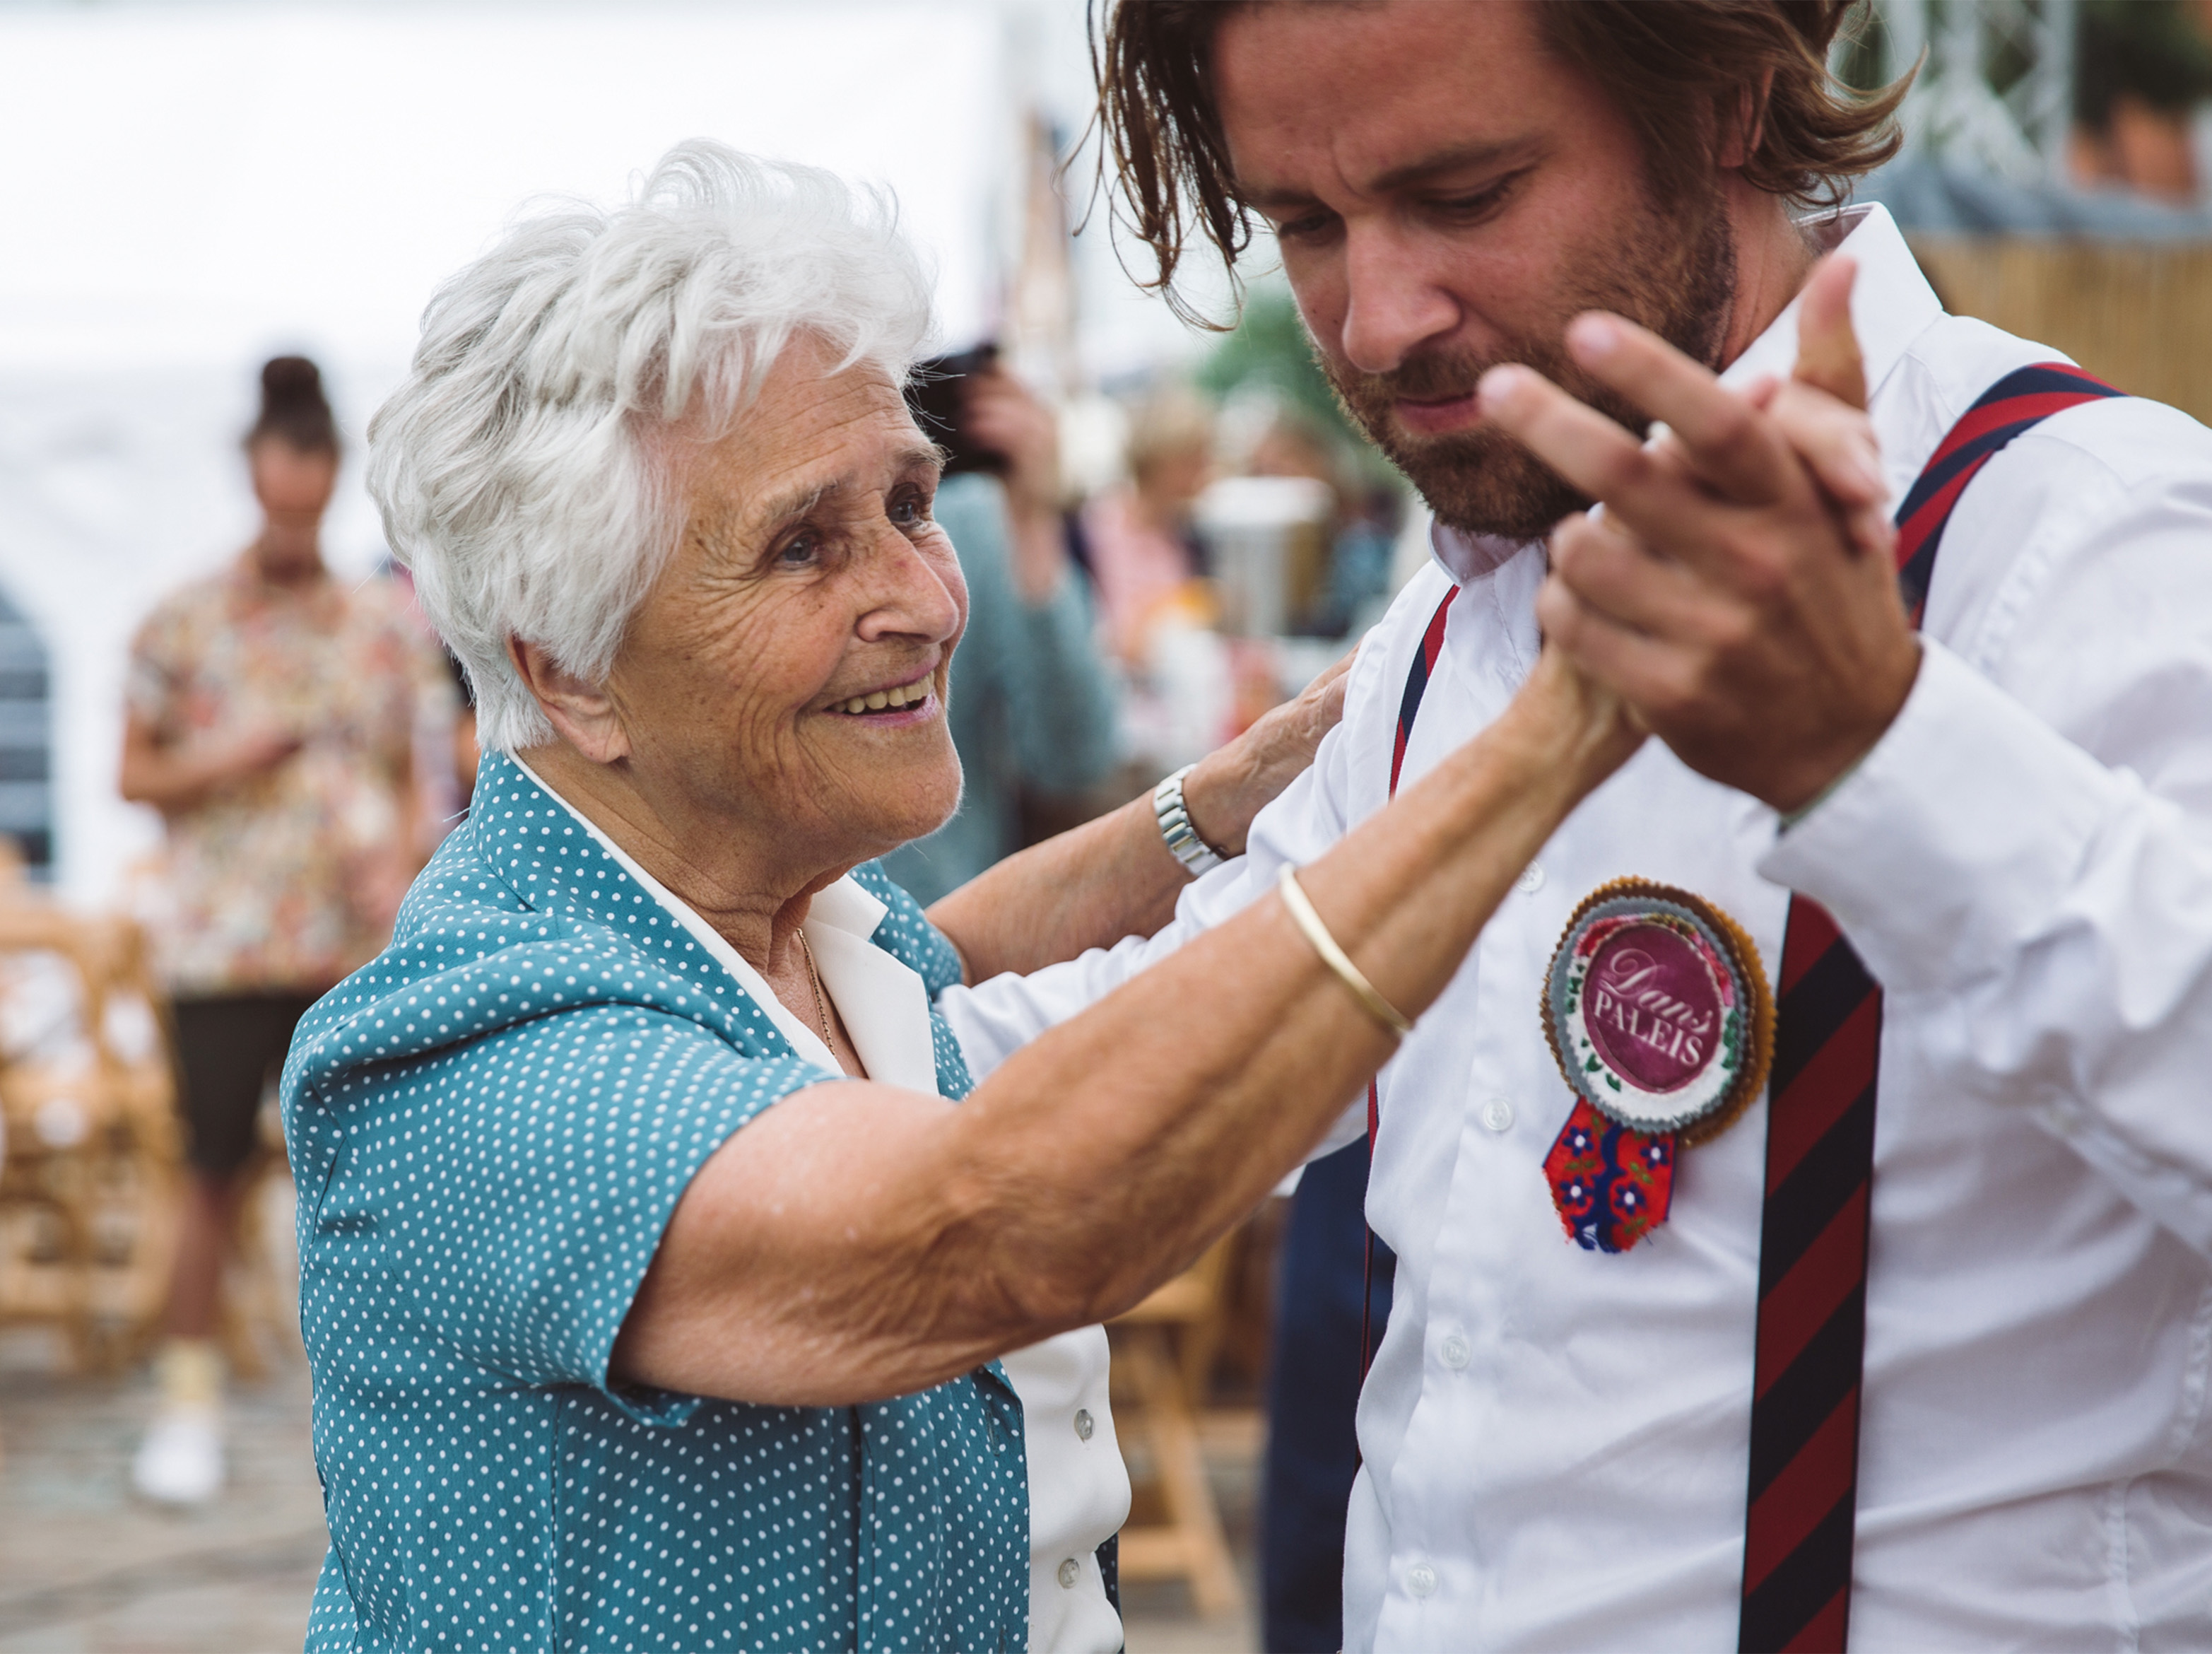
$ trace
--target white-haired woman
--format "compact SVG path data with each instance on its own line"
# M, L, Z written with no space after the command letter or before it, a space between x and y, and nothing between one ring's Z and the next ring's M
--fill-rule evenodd
M424 601L474 680L486 755L471 813L411 892L392 948L310 1012L287 1067L283 1100L301 1199L303 1305L333 1547L311 1622L313 1648L1114 1648L1120 1633L1088 1550L1121 1517L1095 1331L1184 1264L1310 1150L1443 984L1528 854L1633 744L1609 704L1548 655L1510 714L1367 824L1285 887L971 1085L939 1001L964 994L970 1019L1022 1014L988 982L1161 921L1184 875L1144 803L1009 862L922 914L870 863L945 819L960 788L942 701L964 604L955 552L929 519L938 462L899 393L927 323L926 283L882 204L824 175L692 143L668 157L630 206L526 222L434 299L410 378L372 426L372 483ZM1255 807L1303 758L1295 727L1194 772L1186 794L1198 829L1234 851Z

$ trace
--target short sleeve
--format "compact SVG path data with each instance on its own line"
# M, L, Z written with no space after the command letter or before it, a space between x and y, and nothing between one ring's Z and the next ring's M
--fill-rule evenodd
M185 629L173 605L166 604L147 617L133 638L127 667L125 694L129 714L157 732L165 729L173 717L179 686L188 669L185 645Z
M399 1287L386 1310L500 1383L590 1385L645 1422L679 1423L696 1401L609 1384L609 1365L616 1339L678 1203L701 1167L733 1132L784 1096L838 1076L792 1056L754 1059L691 1020L635 1005L599 1003L521 1022L385 1072L357 1070L331 1103L348 1146L316 1213L311 1245L331 1239L331 1256L309 1260L310 1268L343 1267L348 1236L371 1241L383 1273ZM375 1341L387 1348L416 1345L413 1329L389 1324Z

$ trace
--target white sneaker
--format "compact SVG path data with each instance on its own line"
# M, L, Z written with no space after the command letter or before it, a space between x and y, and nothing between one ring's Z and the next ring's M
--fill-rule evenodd
M137 1492L145 1498L161 1504L191 1505L207 1502L220 1490L225 1476L220 1414L211 1408L165 1408L150 1426L132 1462L132 1482Z

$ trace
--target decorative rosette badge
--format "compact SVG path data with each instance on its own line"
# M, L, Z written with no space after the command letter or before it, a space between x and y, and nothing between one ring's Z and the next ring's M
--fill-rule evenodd
M1667 1217L1675 1150L1715 1138L1738 1117L1765 1083L1772 1050L1775 1010L1756 947L1738 925L1712 904L1681 889L1638 879L1620 879L1601 887L1582 901L1565 929L1547 973L1544 1011L1547 1039L1578 1104L1546 1164L1569 1236L1594 1250L1626 1251Z

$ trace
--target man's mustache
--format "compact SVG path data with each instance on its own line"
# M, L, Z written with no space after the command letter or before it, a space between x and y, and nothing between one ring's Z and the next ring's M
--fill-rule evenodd
M1340 376L1338 382L1349 400L1358 405L1378 408L1395 401L1436 402L1471 395L1483 374L1507 357L1474 357L1463 354L1432 355L1414 357L1386 374L1355 372Z

